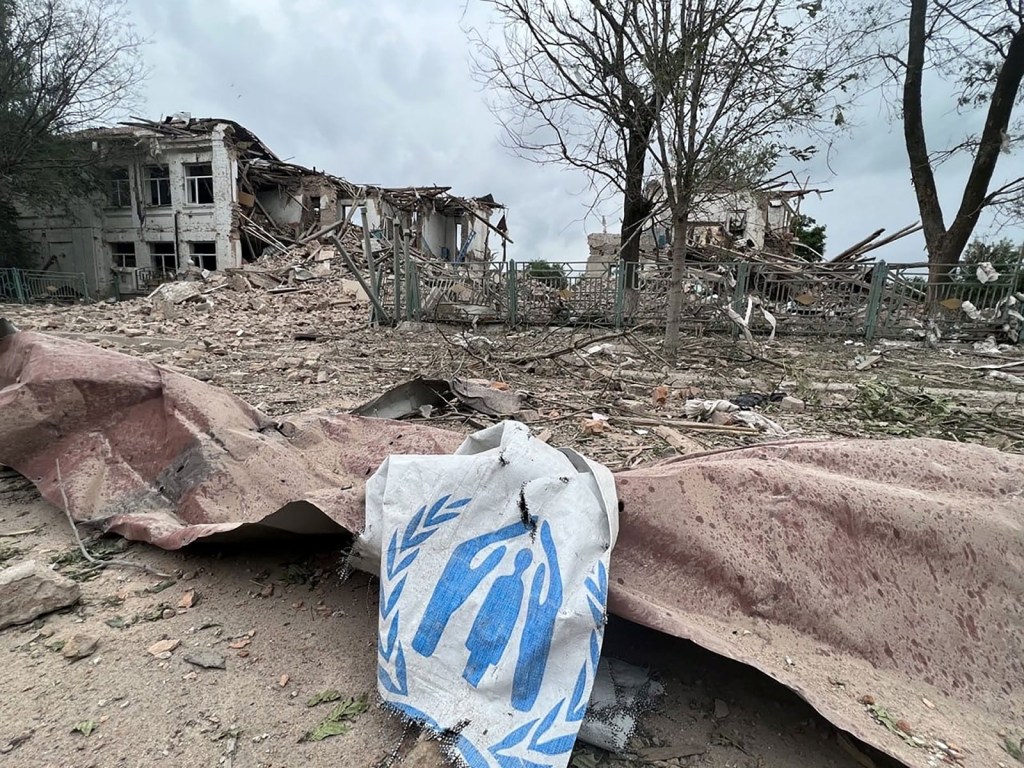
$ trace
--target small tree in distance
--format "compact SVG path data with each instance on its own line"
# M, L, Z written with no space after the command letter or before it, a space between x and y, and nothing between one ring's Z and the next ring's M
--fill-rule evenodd
M537 280L555 288L562 289L568 287L568 280L564 270L564 266L560 264L556 264L543 260L535 260L530 262L527 271L528 277Z
M826 241L826 227L817 223L815 219L805 214L797 214L793 220L791 230L793 237L793 245L794 255L809 262L818 262L824 260Z

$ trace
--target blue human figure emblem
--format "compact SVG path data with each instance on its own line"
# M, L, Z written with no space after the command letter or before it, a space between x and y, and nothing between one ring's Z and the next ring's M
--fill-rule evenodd
M563 601L563 587L556 549L549 523L545 520L540 527L541 540L548 563L539 565L534 575L523 633L520 641L518 659L513 679L512 694L512 704L517 710L525 712L533 708L541 688L551 647L556 619ZM540 600L546 573L549 577L545 600Z
M475 689L489 667L497 665L504 654L520 614L524 592L523 577L533 558L529 549L523 548L516 555L514 573L496 578L483 602L464 645L470 652L463 676Z
M424 657L432 656L454 613L461 607L480 584L501 562L508 550L504 545L497 547L476 567L472 565L474 558L488 546L524 535L529 531L520 521L508 526L463 542L454 549L434 589L412 643L413 649Z

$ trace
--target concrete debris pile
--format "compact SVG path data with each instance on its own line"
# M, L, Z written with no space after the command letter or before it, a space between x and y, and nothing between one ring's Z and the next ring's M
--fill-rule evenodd
M743 294L761 309L773 336L778 326L797 326L815 318L830 322L843 321L858 329L864 329L868 314L873 284L876 278L877 265L871 252L921 230L916 224L881 239L884 230L880 230L826 261L813 261L796 254L764 250L735 250L712 244L695 245L689 251L692 262L697 266L688 293L707 294L702 284L708 281L722 283L716 294ZM741 328L748 327L730 312L730 318ZM737 267L741 262L745 267L745 274L741 276Z
M509 416L544 428L551 438L570 444L584 440L588 454L612 468L631 467L662 456L761 441L780 434L810 436L915 434L974 442L1013 451L1024 450L1024 422L1017 416L1024 401L1019 367L987 368L1015 363L1020 353L995 341L979 347L945 342L940 352L911 339L868 346L851 338L847 344L802 339L796 344L782 337L752 356L726 337L694 339L680 350L681 366L669 366L662 356L660 330L653 325L612 333L568 328L462 329L435 323L403 322L394 328L369 326L374 309L364 290L336 260L337 248L312 243L284 252L270 252L242 269L201 274L161 287L148 298L63 308L49 304L12 308L10 318L18 328L45 331L119 350L227 389L276 419L313 407L349 411L380 397L389 387L418 378L451 383L481 381L486 403L500 397L518 400L509 406L479 408L479 393L455 392L437 399L410 402L408 419L468 432ZM704 416L685 413L686 400L730 400L754 418L717 409ZM750 393L769 393L755 401Z
M49 305L23 307L17 321L18 325L66 333L73 338L85 338L106 348L126 348L152 362L189 373L199 379L240 386L242 392L271 411L285 410L294 405L310 406L323 400L323 390L337 378L338 340L353 329L366 329L372 308L359 283L332 269L324 269L324 249L311 248L304 259L297 253L260 259L259 263L237 270L187 274L185 279L163 284L145 298L78 306L68 311ZM367 352L352 348L344 354L366 361L367 369L373 368ZM319 385L319 391L304 391L306 386Z
M920 225L912 225L888 235L881 229L827 260L818 260L788 243L769 242L762 247L698 240L689 244L683 278L683 323L690 327L740 330L748 339L751 332L770 336L786 331L811 335L859 335L865 337L916 338L934 343L951 339L975 341L992 334L1000 341L1019 342L1024 324L1024 264L961 263L939 274L928 263L902 263L898 254L890 264L876 259L878 250L920 231ZM569 315L609 317L608 295L620 293L623 273L617 267L617 235L591 236L591 257L584 280L569 276L566 302L573 307ZM653 255L642 251L633 294L614 310L635 321L665 317L671 269L670 249L663 248ZM594 303L586 293L604 285L605 298ZM539 321L549 322L558 318L540 316ZM757 310L751 324L750 308Z
M501 266L488 263L457 263L438 259L428 252L413 245L414 235L397 223L393 240L386 238L379 229L369 233L349 218L315 232L294 245L269 247L255 263L225 271L234 278L236 289L245 285L273 292L299 291L316 278L327 279L342 275L358 287L358 294L375 309L369 321L376 324L390 324L404 319L493 319L504 296L500 282Z

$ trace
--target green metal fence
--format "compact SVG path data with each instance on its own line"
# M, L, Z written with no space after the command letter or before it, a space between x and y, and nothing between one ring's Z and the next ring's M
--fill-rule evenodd
M682 326L692 331L725 330L731 327L728 311L743 296L746 265L739 263L721 263L713 265L688 265L683 268L681 281L680 318ZM617 324L664 322L668 311L668 296L672 278L670 264L646 264L637 270L635 289L630 288L625 270L620 267L621 319Z
M0 268L0 302L26 303L41 302L72 302L90 299L85 275L81 273L54 272L13 268Z
M870 322L874 265L854 265L845 266L808 264L784 269L769 264L753 263L749 269L749 275L745 289L746 293L759 299L763 307L772 313L777 323L777 333L808 333L819 336L866 336Z
M980 337L1010 326L1019 328L1024 310L1024 264L956 265L930 284L927 263L891 265L884 263L788 267L751 261L685 265L681 279L681 323L688 332L738 330L738 318L755 334L783 333L825 336L915 338L937 328L946 336ZM667 314L671 269L668 263L645 263L636 269L632 287L621 264L592 265L585 262L462 264L416 260L396 248L397 256L377 265L371 280L388 320L418 320L460 322L499 322L511 325L587 324L620 327L642 323L663 323ZM85 274L0 268L0 301L23 303L90 300Z
M512 262L504 275L508 285L505 290L506 295L514 294L516 303L514 323L519 324L607 324L614 321L617 291L616 274L590 268L585 262L558 262L554 263Z
M754 335L771 333L864 338L921 335L931 323L961 335L988 333L1012 312L1020 312L1024 302L1024 267L1018 264L976 274L977 265L958 267L928 289L927 264L888 265L884 263L780 265L751 261L686 264L681 277L681 324L689 331L740 331L740 320ZM620 327L642 323L662 323L666 319L672 274L668 263L644 263L636 269L632 287L621 264L595 265L583 262L478 264L425 263L401 259L379 274L382 302L388 314L400 319L500 322L511 325L587 324Z
M1012 313L1020 314L1024 305L1024 262L997 266L960 263L936 279L929 280L929 267L927 263L879 266L885 273L878 299L877 332L886 335L919 335L933 325L944 333L967 337L981 337L1010 322Z

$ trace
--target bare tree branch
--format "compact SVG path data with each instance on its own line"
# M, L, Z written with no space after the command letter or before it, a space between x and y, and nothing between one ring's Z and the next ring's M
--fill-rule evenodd
M140 54L142 42L128 21L124 0L0 0L0 198L31 193L34 172L54 153L62 151L54 140L85 128L105 124L128 107L145 74ZM56 168L64 166L58 162L49 164Z

